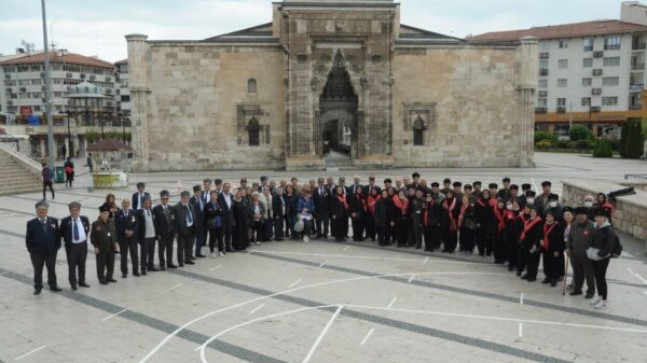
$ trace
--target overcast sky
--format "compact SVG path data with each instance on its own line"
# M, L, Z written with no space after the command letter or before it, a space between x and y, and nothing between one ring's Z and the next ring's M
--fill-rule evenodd
M271 21L271 0L47 0L49 43L54 42L58 48L64 48L72 52L90 56L95 55L112 63L127 57L125 34L140 33L149 35L149 39L183 39L198 40L264 23ZM621 0L401 0L401 23L459 37L486 32L601 19L619 19ZM37 49L43 49L43 43L40 0L0 0L0 54L14 54L22 39L35 44Z

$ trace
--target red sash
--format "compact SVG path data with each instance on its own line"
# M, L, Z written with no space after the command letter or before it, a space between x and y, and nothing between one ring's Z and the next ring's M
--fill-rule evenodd
M494 214L498 222L498 228L499 232L501 232L505 229L505 225L504 212L500 209L497 207L495 207L494 210Z
M406 213L409 202L410 201L406 198L403 200L400 199L399 196L394 196L393 199L394 204L397 208L401 210L402 215L405 215Z
M375 203L382 197L379 195L375 196L369 196L367 199L367 204L368 210L371 215L374 215L375 213Z
M528 232L535 226L541 222L543 220L539 217L534 218L536 219L526 220L524 223L524 229L521 235L520 240L524 240L527 233Z
M543 237L542 243L542 247L547 251L550 245L549 239L548 237L553 230L557 225L559 223L555 222L550 225L546 224L543 227L544 239Z
M343 204L345 209L348 210L349 208L349 206L346 199L346 195L342 194L343 195L337 195L337 199Z
M458 227L461 228L463 224L464 216L465 211L469 208L469 204L465 204L461 206L461 210L459 216Z
M504 216L505 221L507 222L513 220L518 217L518 212L516 212L512 210L507 210Z
M446 202L447 202L447 198L443 203L443 207L446 211L447 210L450 221L450 230L455 231L457 230L456 220L453 214L453 210L455 209L456 203L456 198L453 198L451 205L448 206Z
M434 201L433 198L431 202L427 202L427 206L425 209L423 220L423 223L425 227L428 225L428 214L429 207L433 207L435 203L435 199Z

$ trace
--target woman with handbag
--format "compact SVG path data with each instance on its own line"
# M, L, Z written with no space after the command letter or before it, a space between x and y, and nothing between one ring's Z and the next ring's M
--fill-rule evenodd
M587 255L592 265L599 297L590 303L596 308L594 309L602 309L608 307L607 297L608 291L607 289L606 274L612 252L616 243L617 236L613 228L609 222L609 218L611 209L599 208L595 211L595 232L592 244L587 251Z
M218 256L225 256L222 229L222 218L223 210L218 200L218 192L214 190L215 191L210 191L210 200L206 207L206 224L209 234L209 242L210 256L214 259L216 256L215 247L217 242Z

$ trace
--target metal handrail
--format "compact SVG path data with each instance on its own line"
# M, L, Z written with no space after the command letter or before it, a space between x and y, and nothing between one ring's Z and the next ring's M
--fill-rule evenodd
M0 138L0 143L4 148L4 149L12 151L13 154L24 157L25 160L29 160L29 163L39 169L40 169L42 162L43 157L39 149L32 146L28 140L17 137L13 137L10 135L4 135L4 137Z

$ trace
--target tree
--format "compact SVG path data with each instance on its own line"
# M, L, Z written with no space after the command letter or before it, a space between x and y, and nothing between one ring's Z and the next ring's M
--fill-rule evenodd
M595 147L593 151L593 157L600 158L609 158L613 155L611 143L608 139L602 138L597 140Z
M590 138L591 133L587 127L582 125L575 125L570 128L569 133L569 138L573 141L586 140Z
M622 135L620 147L621 155L623 158L634 159L640 158L643 154L644 144L644 139L642 133L642 128L641 121L636 119L632 119L625 121L622 127Z

